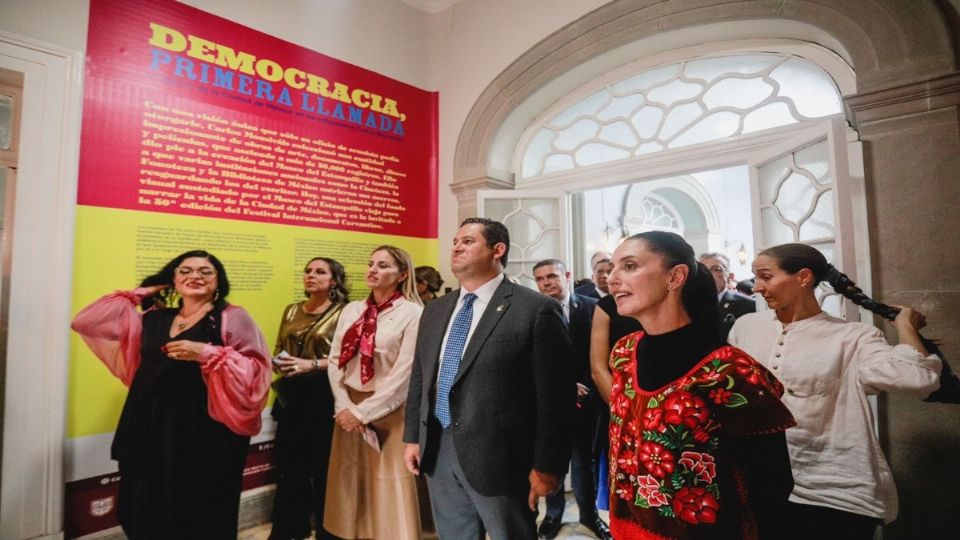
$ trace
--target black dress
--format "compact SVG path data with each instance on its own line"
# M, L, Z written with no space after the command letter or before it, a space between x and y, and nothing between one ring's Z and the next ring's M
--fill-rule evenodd
M278 474L272 517L273 525L269 539L274 540L306 539L311 534L311 514L314 519L317 540L334 538L323 529L327 472L334 426L334 401L326 369L294 377L278 379L274 384L277 394L272 410L272 415L276 421L275 458ZM327 357L343 304L335 304L321 314L308 314L302 311L302 302L287 306L282 319L275 352L285 351L292 356L307 359L317 359Z
M236 539L239 501L249 437L236 434L208 415L207 387L202 378L199 363L170 359L161 349L168 341L187 340L222 345L220 330L221 312L215 309L198 323L173 338L168 337L177 309L163 309L144 313L140 365L130 387L111 450L112 458L118 461L121 477L119 489L118 515L125 534L132 539Z

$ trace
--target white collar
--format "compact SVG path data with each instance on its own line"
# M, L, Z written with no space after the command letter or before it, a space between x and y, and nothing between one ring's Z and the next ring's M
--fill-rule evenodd
M471 292L477 296L477 299L483 302L489 302L498 287L505 278L503 273L499 273L493 278L477 288L473 291L467 291L464 286L460 288L460 295L458 301L458 305L462 302L465 295Z

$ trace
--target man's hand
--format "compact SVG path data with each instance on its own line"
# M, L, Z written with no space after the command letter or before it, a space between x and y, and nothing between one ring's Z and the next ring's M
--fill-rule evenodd
M404 462L408 471L415 475L420 475L419 462L420 448L419 444L413 443L406 443L404 450Z
M529 475L530 489L528 500L528 504L531 510L537 512L539 497L552 494L560 488L558 477L548 473L540 472L532 469Z

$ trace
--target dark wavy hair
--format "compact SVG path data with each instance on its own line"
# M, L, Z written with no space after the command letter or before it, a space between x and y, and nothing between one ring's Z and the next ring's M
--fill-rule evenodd
M631 236L627 240L642 240L649 251L659 254L663 257L665 268L671 268L680 264L688 266L688 276L686 282L682 285L681 296L683 307L694 323L701 324L705 331L719 332L720 321L717 298L716 285L710 272L705 265L697 261L692 247L680 236L672 232L658 231L649 231Z
M847 298L855 304L890 320L895 319L900 310L870 298L848 277L827 261L825 256L817 249L809 245L797 243L777 245L762 251L757 256L767 256L772 258L776 261L779 268L792 275L805 268L809 269L813 275L815 286L825 281L838 293Z
M344 267L337 261L331 258L323 257L314 257L307 262L304 268L304 273L311 263L318 260L327 263L335 283L328 294L329 299L334 303L345 303L349 302L349 290L347 286L347 277ZM304 295L309 297L309 293L304 290Z
M492 249L498 243L502 243L506 246L504 253L499 262L505 270L507 265L510 245L509 232L506 226L502 223L488 218L476 217L464 219L460 227L471 224L479 224L484 226L482 233L488 247Z
M144 298L141 305L144 310L148 309L157 304L166 307L173 307L173 304L182 305L182 300L177 295L174 289L174 275L176 270L185 259L198 257L207 259L217 272L217 286L213 302L215 309L222 309L227 305L226 298L231 290L226 270L218 258L204 250L193 250L182 253L164 265L160 271L143 279L140 286L145 287L160 285L165 285L169 287L151 297Z
M416 282L421 282L425 284L429 292L436 295L440 290L444 282L439 272L434 268L430 266L417 266L414 271Z

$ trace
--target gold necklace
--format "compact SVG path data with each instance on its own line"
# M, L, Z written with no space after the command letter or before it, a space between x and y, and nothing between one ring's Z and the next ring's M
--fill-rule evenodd
M205 305L189 316L185 317L179 311L176 318L180 318L182 322L177 323L175 322L176 327L179 332L183 331L188 325L192 323L191 320L195 317L198 319L202 317L206 313L210 310L205 308L206 304ZM197 317L196 317L198 313L201 317Z

